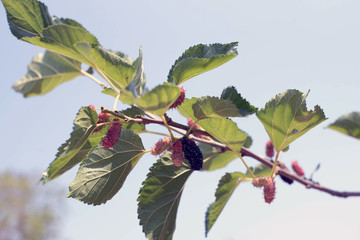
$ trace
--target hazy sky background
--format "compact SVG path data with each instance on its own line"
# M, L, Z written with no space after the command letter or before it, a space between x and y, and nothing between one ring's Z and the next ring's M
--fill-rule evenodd
M311 90L306 102L311 110L314 105L320 105L329 119L293 143L287 153L282 155L282 161L289 166L292 160L297 160L308 174L321 162L321 167L314 178L322 184L337 190L360 191L360 170L359 141L325 128L343 114L360 110L359 100L360 86L360 2L355 0L313 0L201 1L162 1L158 0L146 1L63 1L44 1L52 15L75 19L96 36L105 48L121 51L136 59L141 44L144 55L144 66L149 89L167 80L168 72L175 60L190 46L200 43L224 43L239 41L239 56L219 68L191 79L182 85L186 90L187 97L210 95L218 97L226 86L233 85L252 104L260 108L269 100L277 94L293 88L304 92ZM2 137L0 141L1 161L0 170L29 171L38 172L39 177L53 159L58 147L68 138L72 128L72 122L79 108L90 104L112 108L113 99L100 93L101 88L84 76L63 84L44 96L26 99L11 89L12 84L26 74L26 66L36 54L45 50L15 39L9 31L4 8L0 6L1 59L0 120ZM264 202L261 190L255 189L248 183L239 186L228 203L208 236L208 240L273 239L281 240L290 239L360 240L360 228L359 224L360 198L341 199L315 190L308 190L296 183L290 186L278 179L276 199L270 206ZM93 207L72 199L65 199L68 206L62 226L64 240L122 239L129 240L145 239L137 218L137 199L139 188L149 168L156 159L146 154L128 178L123 187L115 197L104 205ZM204 216L208 205L215 200L214 193L219 180L226 172L246 171L239 160L234 160L228 167L212 172L195 172L188 181L180 203L174 240L193 239L204 239ZM264 146L268 138L259 120L254 115L244 119L236 119L238 125L254 139L252 150L264 156ZM66 190L76 174L77 167L45 186L50 188L57 185ZM143 135L144 146L149 149L159 136ZM258 164L249 158L248 163L252 165ZM170 115L177 118L174 110ZM187 122L179 117L178 121ZM126 107L119 104L119 109Z

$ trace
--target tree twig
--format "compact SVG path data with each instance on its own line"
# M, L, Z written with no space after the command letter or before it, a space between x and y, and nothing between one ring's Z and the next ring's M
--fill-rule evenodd
M312 188L329 194L334 196L346 198L349 197L360 197L360 192L337 191L328 188L318 183L315 183L307 179L300 177L286 169L276 165L274 172L289 179L293 180L303 185L308 189ZM132 123L143 124L152 124L165 125L161 119L154 119L143 116L138 116L135 118L128 117L121 113L108 110L109 109L103 109L103 112L109 113L123 119L128 122ZM243 147L240 152L242 156L250 157L270 168L273 168L274 163L254 153L247 148ZM206 139L199 138L192 135L188 137L193 140L219 148L223 151L232 151L227 146L221 143ZM182 134L185 134L191 127L172 121L168 121L168 125L176 129ZM205 131L200 130L196 129L192 129L191 132L194 133L194 132L211 137L211 135ZM179 130L180 129L186 131L184 132Z

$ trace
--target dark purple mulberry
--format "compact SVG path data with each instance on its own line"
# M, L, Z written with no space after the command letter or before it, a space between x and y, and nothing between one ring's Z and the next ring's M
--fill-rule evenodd
M116 118L112 121L115 123L111 123L106 136L103 140L102 142L102 146L105 148L109 148L113 147L116 143L120 135L121 131L122 124L119 119L116 119Z
M203 164L203 156L199 148L194 141L188 138L185 137L181 139L182 144L182 148L184 155L185 159L187 159L190 165L192 170L199 170L202 168Z

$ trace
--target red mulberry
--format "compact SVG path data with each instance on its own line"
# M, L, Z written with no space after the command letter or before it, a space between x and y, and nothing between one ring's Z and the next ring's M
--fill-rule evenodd
M184 154L185 160L186 158L189 162L190 166L192 170L199 170L202 168L203 164L203 156L199 148L194 141L188 138L185 137L181 139L182 145L182 149Z
M119 119L114 119L113 121L116 123L111 123L106 136L105 137L102 142L102 146L105 148L109 148L113 147L116 143L120 135L121 131L122 124Z
M98 117L98 121L97 124L109 122L108 121L111 115L109 113L105 113L101 112L100 113ZM93 131L96 132L97 132L101 130L104 126L105 125L103 125L98 127Z
M270 139L266 144L266 156L270 158L272 158L274 155L274 150L273 145Z
M304 175L304 172L300 166L299 166L297 161L295 159L292 163L292 168L297 175L301 177L302 176Z
M266 177L266 185L264 187L264 196L265 202L270 204L274 199L275 197L275 190L276 190L275 186L275 182L272 178L268 177L267 179Z
M170 109L175 108L180 105L181 105L185 98L185 91L182 87L178 88L181 90L180 95L177 99L169 108Z
M94 110L95 110L95 106L91 105L87 106L89 107Z
M180 141L178 141L174 143L172 147L172 152L173 150L171 157L174 165L178 167L180 167L181 166L184 159L184 156L182 146L182 142Z
M159 140L151 150L151 154L154 155L159 155L170 148L172 143L172 142L171 138L166 138Z

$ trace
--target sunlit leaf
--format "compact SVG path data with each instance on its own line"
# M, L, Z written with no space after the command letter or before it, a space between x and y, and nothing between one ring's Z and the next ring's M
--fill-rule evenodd
M231 101L236 106L238 110L240 115L243 117L245 117L252 114L256 112L257 110L254 106L250 105L250 104L246 99L242 98L241 94L238 93L235 87L231 86L227 88L223 90L223 91L220 98L226 100Z
M308 111L307 109L305 100L308 95L296 90L288 90L283 93L277 95L267 103L264 108L257 112L256 116L257 116L264 126L272 142L274 147L278 152L286 148L289 144L326 119L323 111L319 106L315 106L313 111Z
M190 118L194 120L196 120L196 116L195 118L194 113L192 106L197 102L198 98L194 97L190 99L188 99L186 98L183 103L179 106L178 105L177 109L181 115L183 115L186 119Z
M250 167L250 168L253 173L255 177L269 177L271 173L271 168L268 167L262 164L260 164L254 167ZM250 178L252 176L247 170L246 175L246 176Z
M33 58L31 63L28 66L28 70L27 74L14 84L13 87L17 92L21 92L25 97L40 95L42 95L52 90L58 85L62 83L70 80L80 75L81 67L81 63L79 62L61 55L47 51L45 54L39 54Z
M159 85L153 89L147 92L146 94L139 98L135 100L135 103L142 109L149 112L159 116L163 115L179 96L180 94L180 89L176 86L171 84L165 83L163 85Z
M138 218L140 219L140 223L143 227L143 231L149 240L171 240L175 229L176 217L180 199L186 182L192 172L189 167L184 165L180 167L174 166L169 153L164 155L151 167L146 179L139 193L138 202Z
M140 48L139 52L139 56L136 60L132 65L134 69L134 73L132 77L132 79L130 83L127 87L126 89L132 93L137 98L145 93L146 90L145 85L146 81L145 76L143 70L143 57L142 48Z
M207 45L201 44L192 47L185 51L182 56L177 59L171 69L168 76L168 82L178 85L182 83L191 78L220 66L225 63L232 59L238 55L237 48L238 43L236 42L226 44L219 44L219 43Z
M199 126L201 127L219 141L229 147L233 151L239 153L246 140L248 136L245 132L242 131L238 128L236 123L229 119L223 118L211 118L209 119L205 119L198 122Z
M89 107L82 107L77 114L74 123L73 130L69 138L59 149L55 159L44 172L41 181L45 183L50 180L51 180L65 172L83 160L91 149L97 144L106 133L106 129L105 128L101 131L93 135L92 136L93 131L96 127L98 116L97 112L93 110Z
M102 147L101 143L92 150L86 160L84 160L81 164L76 177L69 187L68 197L74 198L88 204L98 205L104 203L110 199L120 190L128 175L135 166L144 153L144 148L140 137L130 130L123 129L119 138L115 146L108 149Z
M360 112L351 112L353 113L346 114L342 116L333 123L328 126L328 128L332 129L344 134L355 138L360 139Z
M241 116L238 112L238 110L234 104L230 101L220 99L216 97L211 97L207 96L199 99L196 102L192 107L193 109L194 115L198 120L207 118L222 117L237 117Z
M45 27L52 25L52 21L46 6L42 3L35 0L26 0L28 1L20 0L1 0L4 6L6 11L7 17L11 32L18 38L39 36Z
M210 205L207 210L205 220L205 234L207 237L207 235L214 224L218 218L220 214L229 200L232 194L237 187L240 183L245 177L246 176L242 173L238 172L233 172L235 173L226 173L221 179L218 185L218 187L215 194L216 199L215 202Z
M105 49L100 46L93 47L91 43L84 43L80 42L75 45L75 49L83 56L89 61L91 66L103 74L117 86L121 88L126 88L130 83L132 79L135 72L133 65L133 60L130 60L130 58L124 58L124 54Z

